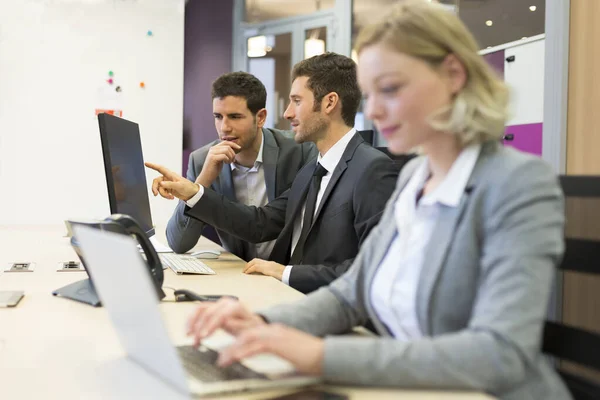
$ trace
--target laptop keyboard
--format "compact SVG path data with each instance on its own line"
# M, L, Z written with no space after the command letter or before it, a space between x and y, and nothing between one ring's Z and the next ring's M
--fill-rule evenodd
M238 362L231 365L225 368L218 367L216 363L219 353L203 346L197 349L192 346L179 346L177 349L179 356L187 372L195 378L203 382L215 382L237 380L258 379L263 380L268 379L265 375L255 372Z
M190 274L215 274L215 272L203 262L194 257L169 253L160 253L159 256L162 263L172 269L174 273L181 274L185 273Z

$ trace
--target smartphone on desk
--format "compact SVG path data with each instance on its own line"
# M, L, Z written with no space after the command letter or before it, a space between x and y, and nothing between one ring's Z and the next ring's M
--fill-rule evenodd
M0 307L15 307L24 296L24 291L0 291Z

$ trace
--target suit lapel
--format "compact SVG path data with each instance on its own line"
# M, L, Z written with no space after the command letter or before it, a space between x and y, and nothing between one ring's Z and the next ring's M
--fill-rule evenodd
M431 237L425 249L425 254L427 254L427 262L423 264L419 279L418 290L416 301L417 315L421 329L427 335L431 333L431 316L429 312L430 298L437 281L446 257L448 249L453 237L454 233L468 202L468 195L464 194L460 203L457 207L441 206L439 215Z
M224 164L219 175L218 181L214 182L213 184L215 191L219 192L230 201L237 201L233 184L233 179L231 167L229 164ZM230 244L231 248L230 251L236 254L240 254L244 260L247 258L247 244L239 239L232 237Z
M264 142L263 151L263 159L264 175L267 192L268 201L274 200L276 196L276 188L277 184L276 180L277 164L279 153L279 149L271 132L267 129L263 129L263 138Z
M224 164L221 170L219 177L220 192L227 198L232 201L237 201L235 194L235 190L233 184L233 180L231 166L228 164Z
M349 142L341 158L333 172L330 180L320 202L312 222L311 229L312 229L327 201L341 177L344 173L358 146L365 141L356 132L354 136Z
M289 199L298 200L293 204L291 204L291 214L287 214L290 216L290 220L285 222L293 223L296 218L302 207L305 203L308 192L312 178L314 172L316 168L316 161L314 164L306 168L306 173L299 175L296 180L298 181L298 191L297 193L301 195L296 197L296 192L294 189L294 193L290 193Z
M290 211L286 213L286 218L285 225L276 242L271 254L270 260L284 264L288 264L290 257L290 253L292 237L294 226L297 216L305 202L312 176L316 167L316 161L312 166L306 166L300 173L294 181L288 197L288 206Z
M432 324L431 325L432 317L430 307L432 294L438 280L446 258L449 246L454 237L454 233L467 207L470 198L470 194L474 189L483 172L486 159L489 152L494 150L498 144L490 142L483 144L479 156L468 181L460 203L457 207L442 207L435 228L425 251L428 256L420 275L416 303L418 320L422 331L426 334L431 334Z
M368 273L366 277L366 286L367 290L365 294L369 299L374 278L383 260L387 253L392 242L395 238L397 234L402 234L398 230L394 215L394 205L400 194L409 181L415 171L421 163L420 161L406 167L405 173L399 181L392 197L393 201L390 201L390 207L386 209L385 213L380 221L384 221L377 226L382 228L379 236L378 245L372 246L373 252L369 258L369 263L377 267L368 269ZM366 304L368 313L375 326L379 332L387 332L390 337L391 334L385 325L381 323L370 301L367 301Z

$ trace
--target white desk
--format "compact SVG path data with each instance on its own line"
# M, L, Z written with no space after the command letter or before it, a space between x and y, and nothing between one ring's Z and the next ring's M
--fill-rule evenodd
M56 272L60 262L77 259L65 235L65 227L20 227L0 226L0 265L3 271L9 263L26 261L36 263L34 272L0 273L0 290L25 290L25 296L16 308L0 308L0 398L7 399L176 399L185 397L126 359L105 310L50 295L53 290L86 277L85 272ZM203 294L234 294L251 308L262 308L279 303L299 299L304 295L271 278L241 274L243 262L229 254L223 254L219 260L204 260L218 274L213 276L178 276L165 269L165 286L190 289ZM471 393L457 393L383 390L331 387L326 389L350 395L351 399L397 399L490 399L486 395ZM195 307L193 303L162 302L160 306L174 345L189 344L184 331L185 322ZM235 399L266 398L285 393L280 391L228 396ZM202 248L219 248L215 244L205 241ZM172 299L171 290L165 289L168 299ZM161 230L158 235L165 238Z

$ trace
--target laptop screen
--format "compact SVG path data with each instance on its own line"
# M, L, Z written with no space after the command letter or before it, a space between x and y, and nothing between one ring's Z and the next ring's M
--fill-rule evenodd
M94 280L94 286L108 314L123 347L129 358L173 385L184 392L188 391L187 381L184 369L171 342L165 325L157 305L156 292L148 270L137 249L137 241L126 235L105 231L82 225L74 225L73 230L80 249L86 261L86 268Z

